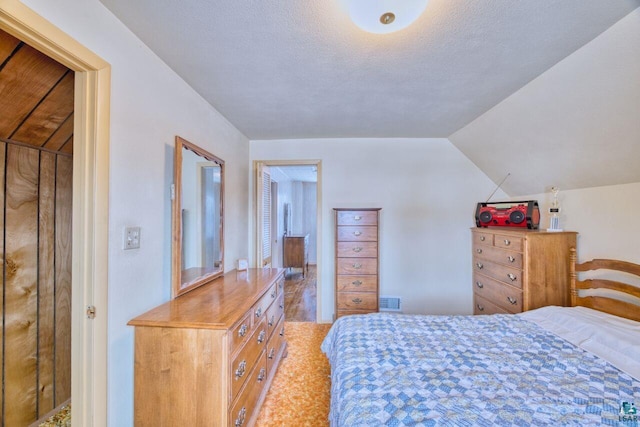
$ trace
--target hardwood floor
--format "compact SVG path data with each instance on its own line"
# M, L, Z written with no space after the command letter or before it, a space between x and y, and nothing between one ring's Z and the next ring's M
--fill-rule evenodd
M316 272L316 265L309 265L308 270L303 279L302 269L290 268L285 275L285 320L296 322L316 322L317 287Z

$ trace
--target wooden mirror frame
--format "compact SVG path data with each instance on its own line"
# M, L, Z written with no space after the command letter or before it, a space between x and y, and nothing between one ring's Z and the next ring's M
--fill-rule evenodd
M172 209L172 299L203 285L211 280L224 274L224 161L218 157L198 146L176 135L175 142L174 171L174 185ZM191 151L209 161L217 163L220 167L221 178L220 193L220 238L221 266L218 271L194 277L193 279L185 280L182 268L183 237L182 220L182 176L183 148Z

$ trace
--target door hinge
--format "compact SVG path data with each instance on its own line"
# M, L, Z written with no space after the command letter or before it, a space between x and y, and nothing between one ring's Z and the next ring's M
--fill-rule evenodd
M91 305L88 305L86 309L86 314L88 319L94 319L96 315L96 310L95 306Z
M170 196L171 200L174 200L175 198L175 184L171 184L170 189Z

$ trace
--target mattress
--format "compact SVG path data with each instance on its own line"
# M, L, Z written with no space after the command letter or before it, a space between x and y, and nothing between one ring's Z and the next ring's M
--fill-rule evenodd
M332 426L499 425L535 426L546 425L630 425L621 418L621 405L640 402L640 382L630 360L640 353L611 361L581 346L591 340L592 346L600 347L599 340L611 341L614 355L636 347L625 347L619 335L610 336L606 330L585 339L594 326L589 323L589 310L578 315L571 311L556 308L527 315L453 316L423 316L380 313L342 317L332 327L321 346L332 366L332 380L330 422ZM628 329L608 325L620 334L639 335L637 322L622 322ZM575 334L567 339L562 336L562 328ZM600 326L608 323L592 318L590 322ZM574 332L581 329L581 335Z

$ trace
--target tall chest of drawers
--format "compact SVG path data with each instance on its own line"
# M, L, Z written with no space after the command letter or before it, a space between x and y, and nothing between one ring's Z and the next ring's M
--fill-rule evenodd
M357 209L335 208L335 238L336 246L335 251L336 279L336 317L353 314L360 314L378 311L379 287L379 216L380 208Z
M131 320L128 324L135 326L134 419L135 426L223 426L236 427L253 425L282 357L286 354L286 341L284 335L284 269L251 269L243 272L232 271L206 285L196 289Z
M570 249L576 247L577 232L549 232L534 230L519 230L511 228L472 228L474 310L474 314L516 313L550 305L566 306L570 305L569 269L570 261L569 257Z

